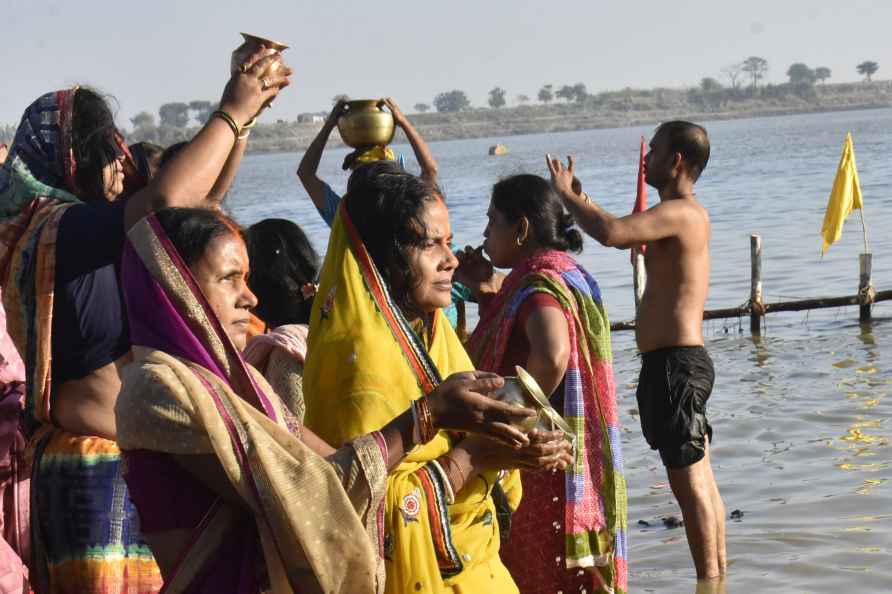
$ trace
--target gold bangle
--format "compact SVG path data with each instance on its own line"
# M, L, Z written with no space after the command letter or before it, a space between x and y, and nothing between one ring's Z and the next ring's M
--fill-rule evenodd
M411 407L412 407L414 424L413 434L416 444L426 444L436 437L437 431L433 424L431 411L426 396L422 397L412 402Z
M257 117L255 116L240 128L243 130L253 128L257 123Z
M238 140L241 134L241 130L237 123L231 115L226 112L222 110L215 110L211 115L211 117L217 117L221 119L227 123L230 127L236 139Z
M249 130L243 133L239 136L237 138L238 141L246 141L249 137L251 135L251 131Z

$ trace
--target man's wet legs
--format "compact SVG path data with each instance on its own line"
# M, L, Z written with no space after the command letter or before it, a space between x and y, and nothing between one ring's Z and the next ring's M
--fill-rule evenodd
M716 578L724 574L726 566L724 513L724 508L710 464L708 439L705 445L706 455L699 462L683 468L666 468L672 490L681 508L690 550L695 564L698 579Z

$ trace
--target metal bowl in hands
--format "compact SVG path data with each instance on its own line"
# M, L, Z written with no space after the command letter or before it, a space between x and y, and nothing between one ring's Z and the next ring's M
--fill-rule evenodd
M527 407L536 410L538 414L521 423L518 427L525 431L536 429L547 431L561 430L568 441L575 444L575 435L572 429L550 404L535 379L525 370L519 366L515 366L516 376L504 377L505 382L504 386L492 394L492 398L511 404Z
M346 111L338 118L338 129L341 137L345 144L354 148L363 148L375 146L385 146L392 141L395 131L395 123L392 114L380 108L380 100L372 100L355 100L346 102Z

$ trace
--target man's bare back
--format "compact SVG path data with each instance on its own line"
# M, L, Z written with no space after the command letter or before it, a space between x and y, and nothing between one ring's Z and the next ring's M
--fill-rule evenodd
M666 214L682 220L683 224L678 234L648 243L645 255L647 278L646 288L639 307L636 324L636 336L639 352L647 352L673 346L703 346L702 323L704 306L708 292L710 264L709 249L710 225L708 213L692 196L664 201L652 209L654 213L661 209L674 211Z

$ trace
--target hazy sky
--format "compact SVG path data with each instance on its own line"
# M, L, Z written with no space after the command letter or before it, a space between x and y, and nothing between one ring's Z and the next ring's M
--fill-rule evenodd
M766 57L770 64L769 81L784 82L787 66L796 61L832 69L832 81L858 80L855 65L868 58L881 64L876 78L892 78L891 1L885 0L566 0L562 1L456 0L373 1L307 0L237 2L220 0L96 1L0 0L0 38L3 44L3 88L0 94L0 122L17 123L25 106L42 93L81 81L114 95L120 103L119 123L130 127L127 118L144 108L155 113L162 102L218 98L228 76L229 52L240 43L239 31L252 32L289 43L286 59L295 68L294 84L286 90L265 118L292 118L301 112L329 109L333 95L344 92L355 98L393 95L407 111L417 102L430 103L436 93L457 88L466 91L474 105L485 105L488 90L497 84L507 90L511 104L520 93L534 98L541 85L585 82L590 92L635 87L696 85L703 76L721 77L722 67L751 55Z

